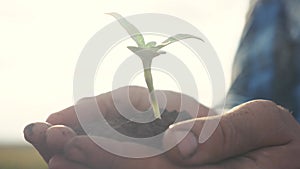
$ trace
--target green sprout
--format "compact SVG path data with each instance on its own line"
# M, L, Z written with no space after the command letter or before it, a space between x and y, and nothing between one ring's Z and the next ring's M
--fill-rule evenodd
M143 64L144 73L144 77L147 85L150 96L152 107L154 113L154 117L157 118L161 119L161 115L158 104L157 99L154 93L154 89L152 77L151 70L152 59L161 54L165 54L167 52L159 50L166 46L183 39L194 38L200 40L204 42L201 38L188 34L177 34L168 38L159 45L156 45L157 43L153 41L147 43L146 44L143 36L137 28L118 13L106 13L111 16L115 17L120 24L127 32L130 36L136 43L138 47L132 46L127 46L127 48L137 55L141 60Z

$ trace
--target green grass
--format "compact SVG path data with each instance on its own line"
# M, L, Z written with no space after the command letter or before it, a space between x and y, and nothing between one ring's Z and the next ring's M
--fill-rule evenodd
M15 145L4 146L0 145L0 169L47 169L48 167L39 154L33 147L24 145L25 146L20 145L14 146Z

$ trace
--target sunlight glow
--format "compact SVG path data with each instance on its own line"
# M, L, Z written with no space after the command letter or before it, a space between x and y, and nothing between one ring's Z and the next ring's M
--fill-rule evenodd
M10 1L0 0L0 75L1 79L0 90L1 115L0 122L0 143L10 143L19 142L24 143L22 132L25 125L32 122L45 120L48 115L73 104L72 84L73 75L77 60L85 44L95 33L107 24L115 20L103 13L115 11L125 16L134 14L150 12L155 13L163 13L181 18L197 27L209 40L214 47L221 61L227 81L226 80L227 90L230 84L230 77L232 61L237 48L244 24L249 0L193 0L177 1L167 0L161 1L157 0L147 1L132 0L122 1L73 1L69 0L61 1L12 0ZM204 75L199 74L197 85L201 84L201 92L210 90L209 84ZM179 44L175 44L167 50L184 53L188 51L178 49ZM211 96L206 92L205 97L199 100L209 106ZM109 90L109 88L94 89L99 93ZM124 49L113 52L120 57ZM139 75L133 82L137 84L141 84ZM101 78L100 74L95 80L96 85ZM155 80L163 79L169 80L160 75ZM190 62L192 70L198 69ZM175 91L176 85L169 85ZM163 85L158 88L165 88L169 86ZM109 76L106 75L105 80L109 80ZM112 61L117 64L117 60Z

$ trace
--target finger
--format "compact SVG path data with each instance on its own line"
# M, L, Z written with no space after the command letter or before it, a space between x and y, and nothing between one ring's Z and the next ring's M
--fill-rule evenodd
M99 115L100 111L104 117L108 114L112 116L115 116L117 112L116 107L115 109L112 94L112 92L108 92L95 97L88 97L80 99L75 105L67 108L58 112L52 114L48 117L46 121L54 125L63 125L68 126L74 130L77 134L85 134L85 133L80 124L82 121L89 123L91 123L95 121L95 117L99 117ZM125 88L123 88L116 90L116 94L117 92L118 91L125 90ZM80 118L81 122L79 121L78 117L78 113L80 113ZM136 91L135 95L139 95ZM121 100L120 97L119 100Z
M208 115L210 113L215 114L215 113L205 106L201 104L193 98L189 96L184 94L171 91L163 90L159 90L157 91L158 95L158 101L164 102L163 100L165 99L166 101L165 109L168 111L178 111L179 113L184 112L185 112L189 113L192 118L199 117L204 117ZM163 96L158 94L161 93L164 95L165 98L162 98Z
M71 161L67 160L64 156L60 155L56 155L52 157L49 162L49 169L89 169L89 168L78 163Z
M72 106L58 112L52 114L47 118L46 122L47 122L53 125L63 125L71 127L74 130L80 132L82 132L82 128L80 126L76 113L74 106Z
M287 168L299 168L300 166L299 158L300 156L300 148L299 144L295 144L293 143L291 144L287 144L279 146L275 146L263 148L246 154L238 158L234 158L223 163L223 166L228 166L226 167L234 169L245 168L253 169L268 168L276 169Z
M277 146L267 147L256 150L253 151L245 154L246 155L239 156L225 160L216 164L206 165L207 166L202 166L201 169L222 169L226 168L235 169L261 169L270 168L274 169L291 168L299 168L300 166L299 158L300 154L300 146L295 141L294 143Z
M74 130L78 134L86 134L82 127L80 123L89 124L94 124L99 118L99 112L104 116L109 116L113 118L119 116L117 110L114 105L114 101L113 97L118 100L115 102L122 102L124 106L123 99L129 99L120 93L124 93L128 91L126 87L118 89L112 92L105 93L95 97L89 97L80 99L75 105L67 108L63 110L52 114L48 117L46 121L54 125L63 125L68 126ZM137 97L141 94L140 88L131 87L137 90L130 90L135 92L131 95L134 95ZM138 102L138 100L134 100L134 104Z
M83 136L73 137L72 141L67 144L65 148L65 155L67 159L86 165L92 168L103 168L126 169L139 168L150 169L157 168L172 169L176 169L178 168L167 160L163 156L159 156L144 158L137 158L123 157L119 154L128 155L132 155L138 153L142 151L147 151L149 152L154 151L158 151L149 147L127 142L120 142L104 138L95 138L92 141L89 137ZM102 146L112 145L113 151L119 153L116 155L110 152L109 149L104 150L94 142L102 142Z
M201 164L216 162L260 148L268 146L273 146L285 144L291 141L291 135L286 125L282 120L282 114L290 116L288 112L284 111L275 104L269 101L257 100L259 101L252 101L235 108L228 113L223 115L221 119L217 116L210 118L199 118L192 121L191 120L186 122L180 123L169 128L165 135L164 141L164 145L174 144L174 140L180 143L168 152L167 156L178 163L190 165ZM205 122L212 123L218 122L219 119L219 124L213 133L206 142L203 143L199 142L199 136ZM186 135L182 141L178 137L182 138ZM191 132L186 130L191 128Z
M77 134L85 134L80 124L81 123L92 123L96 121L99 116L100 112L104 117L113 118L120 116L120 111L125 112L130 112L132 106L135 110L142 111L146 111L151 107L150 104L148 91L146 88L134 86L120 88L111 92L105 93L95 97L84 98L78 101L75 106L72 106L56 113L51 114L48 118L47 122L55 125L59 124L68 126L72 128ZM191 117L199 117L206 116L209 112L207 108L201 105L194 99L186 95L180 94L175 92L167 91L157 91L159 103L163 102L166 103L165 109L169 111L175 110L179 112L181 111L185 111L191 115ZM79 122L78 116L81 120Z
M111 102L111 100L110 93L105 93L95 97L89 97L80 99L75 105L67 108L58 112L52 114L48 117L46 121L54 125L63 125L67 126L71 128L78 134L85 134L85 131L84 131L78 118L78 111L82 112L81 113L80 115L81 121L91 122L95 121L95 117L99 117L98 105L101 110L107 109L111 110L112 105L111 105L107 102ZM107 111L102 111L105 112Z
M66 126L60 125L54 125L56 126L49 127L46 132L46 142L48 149L50 149L56 154L62 153L65 143L69 141L72 138L76 136L76 133L70 128Z
M46 123L36 122L38 123L34 123L27 125L24 129L24 136L25 140L32 144L38 151L47 163L53 154L52 150L50 149L48 149L46 141L46 132L49 127L51 127L51 125L47 123Z

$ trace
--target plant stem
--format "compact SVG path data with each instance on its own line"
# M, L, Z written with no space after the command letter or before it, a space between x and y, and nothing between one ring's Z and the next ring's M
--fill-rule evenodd
M145 68L144 66L144 75L146 83L147 84L150 95L151 100L152 104L153 111L154 113L154 117L157 118L161 119L161 116L157 100L154 90L152 76L151 71L151 67L147 67Z

